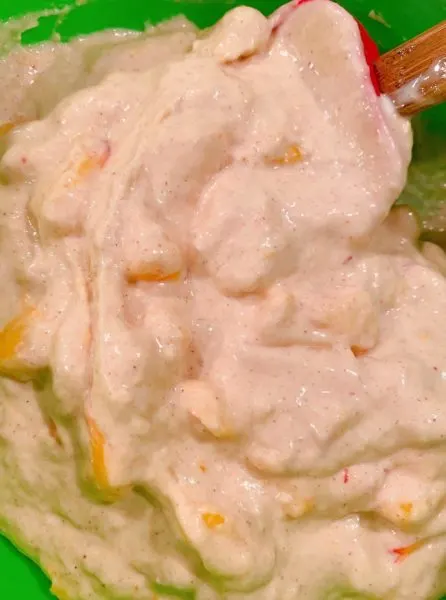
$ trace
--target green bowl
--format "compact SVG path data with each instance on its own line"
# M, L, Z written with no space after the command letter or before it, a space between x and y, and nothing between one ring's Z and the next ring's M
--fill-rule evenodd
M210 26L229 9L238 4L252 5L268 14L282 4L283 0L248 0L241 2L234 0L223 0L219 2L208 0L192 0L183 2L176 0L93 0L81 3L74 0L0 0L0 22L29 13L48 11L39 20L38 26L21 34L23 44L44 41L57 31L64 42L74 36L108 28L128 28L142 30L147 23L153 24L182 13L201 27ZM360 19L383 50L389 49L416 35L444 18L446 11L446 0L427 0L421 4L418 0L339 0L342 5ZM39 569L17 552L9 542L0 539L0 600L49 600L54 597L49 593L49 582ZM435 137L439 131L443 148L446 134L446 110L444 106L427 112L423 118L423 131Z

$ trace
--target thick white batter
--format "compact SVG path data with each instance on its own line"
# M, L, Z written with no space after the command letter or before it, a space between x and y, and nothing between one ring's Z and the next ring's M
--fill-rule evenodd
M0 107L2 137L0 236L1 270L0 343L0 529L42 564L52 579L55 595L72 600L161 600L166 597L205 600L333 600L341 598L431 600L445 591L446 473L446 280L441 273L445 260L438 249L428 247L424 256L415 245L416 227L404 211L388 213L404 185L411 147L411 129L373 89L356 21L329 0L288 6L268 20L251 8L237 8L204 36L181 19L150 34L103 35L76 42L15 51L0 64L9 92Z

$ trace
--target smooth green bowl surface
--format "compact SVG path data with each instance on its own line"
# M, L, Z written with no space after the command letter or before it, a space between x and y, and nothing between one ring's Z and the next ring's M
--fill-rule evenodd
M282 4L283 0L247 0L243 2L235 0L223 0L219 2L208 0L192 0L183 2L176 0L92 0L77 6L75 0L0 0L0 21L19 17L29 12L51 11L61 8L62 14L50 14L40 18L38 27L23 34L23 43L31 43L41 41L58 32L64 41L74 36L108 28L129 28L142 30L146 23L153 24L182 13L202 27L210 26L229 9L239 4L251 5L268 14ZM383 50L389 49L412 37L443 19L446 14L446 0L349 0L339 0L342 5L360 19ZM0 600L50 600L49 583L43 574L29 561L23 558L7 541L0 539ZM428 112L424 118L427 129L446 131L446 109L442 107ZM372 10L384 20L386 25L376 21L369 16Z

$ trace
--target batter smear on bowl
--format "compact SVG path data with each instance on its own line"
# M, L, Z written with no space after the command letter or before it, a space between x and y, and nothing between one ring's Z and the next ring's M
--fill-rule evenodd
M253 9L240 6L204 34L182 18L143 34L109 33L71 42L15 50L0 62L0 72L9 89L0 106L2 141L0 235L2 293L0 315L0 530L44 567L60 600L158 600L169 597L203 600L322 600L349 597L386 600L428 600L444 592L446 412L446 284L442 254L419 246L416 220L405 208L391 209L404 186L411 153L411 128L386 97L376 94L358 23L338 5L325 0L289 4L268 19Z

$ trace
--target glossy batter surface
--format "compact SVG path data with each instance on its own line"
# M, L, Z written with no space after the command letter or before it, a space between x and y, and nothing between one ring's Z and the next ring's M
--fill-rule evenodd
M63 600L151 600L169 597L204 600L322 600L358 596L386 600L429 600L444 591L446 384L446 285L441 254L428 247L424 256L415 245L416 231L405 213L388 211L404 186L411 148L411 128L373 88L357 23L342 8L326 0L290 4L268 19L250 8L237 8L205 35L181 19L148 34L112 34L14 52L0 63L0 73L11 89L0 105L4 151L1 164L0 271L3 288L0 310L0 529L39 561L54 581L53 591Z

